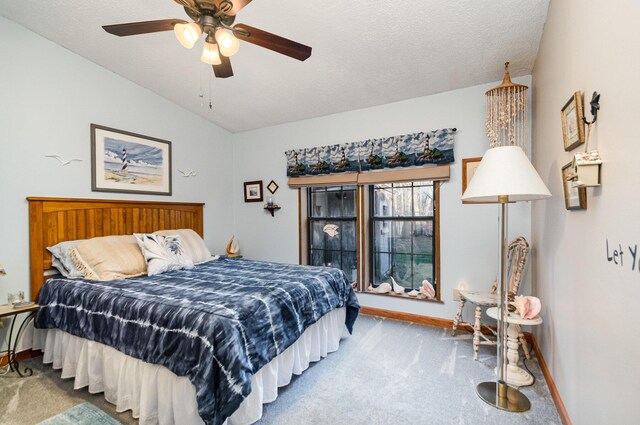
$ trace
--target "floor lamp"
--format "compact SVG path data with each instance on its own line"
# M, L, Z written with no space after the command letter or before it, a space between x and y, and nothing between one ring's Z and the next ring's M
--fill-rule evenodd
M487 202L500 204L500 225L499 232L500 248L498 306L498 334L497 338L498 382L483 382L477 385L477 393L481 399L499 409L514 412L528 411L531 405L527 397L517 389L507 385L507 319L508 293L506 289L507 207L508 203L537 200L551 197L550 193L520 146L500 146L489 149L485 154L472 179L462 197L463 201Z

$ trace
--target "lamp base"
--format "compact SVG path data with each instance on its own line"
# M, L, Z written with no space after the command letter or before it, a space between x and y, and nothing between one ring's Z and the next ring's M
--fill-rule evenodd
M516 388L510 387L505 382L483 382L477 385L476 390L479 397L487 403L499 409L511 412L523 412L528 411L531 407L530 400Z

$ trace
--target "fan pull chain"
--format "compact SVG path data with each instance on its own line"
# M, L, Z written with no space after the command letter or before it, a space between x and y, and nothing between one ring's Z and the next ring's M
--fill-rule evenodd
M204 106L204 97L202 87L202 66L200 66L198 67L199 71L199 93L198 95L200 99L200 107L203 108Z
M209 109L212 110L212 103L211 86L211 77L209 77Z

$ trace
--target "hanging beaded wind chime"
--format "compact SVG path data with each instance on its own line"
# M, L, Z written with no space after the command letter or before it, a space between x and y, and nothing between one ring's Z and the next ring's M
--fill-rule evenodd
M504 78L502 84L487 91L486 96L486 131L491 147L504 146L520 146L526 153L528 144L528 108L527 95L528 87L524 85L513 83L510 78L509 69L509 62L506 62Z

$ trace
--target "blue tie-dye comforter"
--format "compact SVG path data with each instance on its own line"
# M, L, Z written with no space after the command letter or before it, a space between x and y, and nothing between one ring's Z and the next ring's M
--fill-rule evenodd
M347 306L346 324L350 332L358 312L359 306L354 292L343 272L338 269L262 262L239 259L220 258L188 270L176 271L150 277L146 276L119 281L103 282L74 279L51 279L42 286L38 302L41 306L35 322L37 328L57 328L74 335L111 346L126 354L153 364L163 365L179 376L187 376L195 386L200 415L206 423L218 425L234 412L251 390L252 375L295 342L305 329L331 310Z

